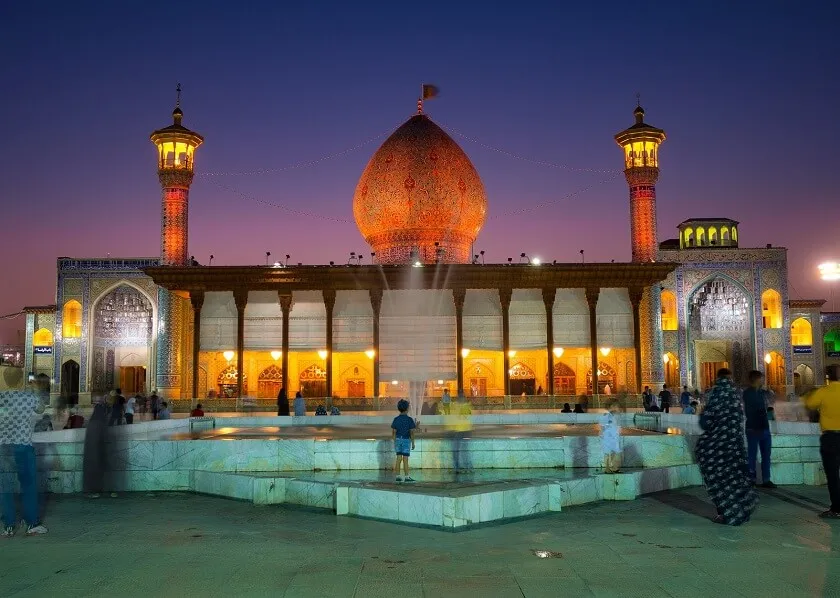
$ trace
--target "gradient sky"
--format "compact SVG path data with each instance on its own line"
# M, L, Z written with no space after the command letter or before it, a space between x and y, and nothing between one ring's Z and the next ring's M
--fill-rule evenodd
M661 149L658 211L660 239L673 237L677 223L691 217L730 217L741 221L741 246L788 246L792 298L829 296L816 271L819 261L840 258L838 236L840 172L833 149L840 137L837 3L631 2L458 3L200 2L173 2L6 2L0 8L3 142L0 146L2 244L0 316L28 305L54 303L57 256L158 256L160 192L150 131L171 123L175 82L183 84L184 124L206 136L197 156L197 174L278 169L358 148L308 167L254 175L196 176L190 199L190 251L202 264L214 253L214 264L262 264L266 250L306 263L344 262L350 251L369 251L352 221L352 194L367 160L389 133L413 113L420 83L438 84L442 96L427 105L427 114L453 134L472 159L485 183L490 216L475 246L497 263L523 251L549 260L576 261L582 247L589 261L630 260L627 192L621 153L611 136L630 125L638 91L650 124L665 129L669 137ZM0 341L14 342L23 317L0 322ZM306 216L243 198L241 194L316 215Z

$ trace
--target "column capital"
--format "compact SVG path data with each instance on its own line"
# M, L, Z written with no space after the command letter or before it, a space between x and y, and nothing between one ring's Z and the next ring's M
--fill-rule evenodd
M204 291L190 291L190 300L192 307L194 311L199 311L202 309L205 297Z
M333 289L322 289L323 300L328 313L332 311L335 305L337 292Z
M378 317L381 310L382 301L383 297L383 290L380 288L370 288L369 291L370 300L372 308L374 315Z
M452 288L453 298L456 310L463 310L465 302L466 290L465 288Z
M596 287L586 287L585 292L586 299L589 306L590 310L594 310L597 304L600 292L600 288Z
M282 312L286 313L290 312L292 305L292 294L288 292L278 291L278 298Z
M644 291L643 287L639 286L628 287L628 290L629 299L634 310L638 309L641 303Z
M509 309L512 298L512 288L506 287L500 287L498 290L501 305L504 311L506 311Z
M547 312L551 311L555 302L556 294L556 288L552 287L548 288L542 288L542 296Z
M234 297L235 304L238 311L244 311L246 307L248 299L248 289L234 289L233 293Z

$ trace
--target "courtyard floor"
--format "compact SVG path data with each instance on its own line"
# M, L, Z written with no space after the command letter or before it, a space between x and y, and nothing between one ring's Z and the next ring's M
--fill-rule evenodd
M47 537L16 537L0 542L0 596L250 596L467 597L642 596L647 597L840 596L840 522L827 522L816 518L828 498L825 488L790 486L762 493L761 505L753 521L738 529L712 524L706 517L713 511L702 488L665 492L630 502L602 502L532 519L455 533L342 517L330 513L282 507L258 507L243 502L179 493L134 494L91 500L75 496L50 496L45 522L51 530ZM549 558L541 558L533 551L550 551Z

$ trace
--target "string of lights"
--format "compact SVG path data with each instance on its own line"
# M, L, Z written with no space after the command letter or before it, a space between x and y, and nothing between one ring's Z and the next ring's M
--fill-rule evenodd
M9 319L11 319L19 316L25 313L23 311L19 311L17 312L0 316L0 320Z
M465 134L445 124L437 123L447 131L455 135L491 151L522 161L537 165L574 172L598 173L605 174L622 173L613 169L603 169L576 167L565 164L562 164L528 158L503 149L492 146L480 140Z

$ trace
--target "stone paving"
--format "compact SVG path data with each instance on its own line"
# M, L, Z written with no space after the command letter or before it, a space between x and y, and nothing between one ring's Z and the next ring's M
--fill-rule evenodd
M480 597L607 596L737 597L840 596L840 522L825 522L815 516L826 505L826 488L789 486L762 493L762 504L752 522L738 529L715 525L706 518L713 511L702 488L660 493L629 502L604 502L566 509L553 515L454 533L351 518L337 518L332 514L278 506L258 507L242 502L181 493L135 494L92 500L76 496L50 496L45 521L52 531L45 537L4 539L0 545L0 596L237 596ZM555 553L544 559L534 554L534 550Z

